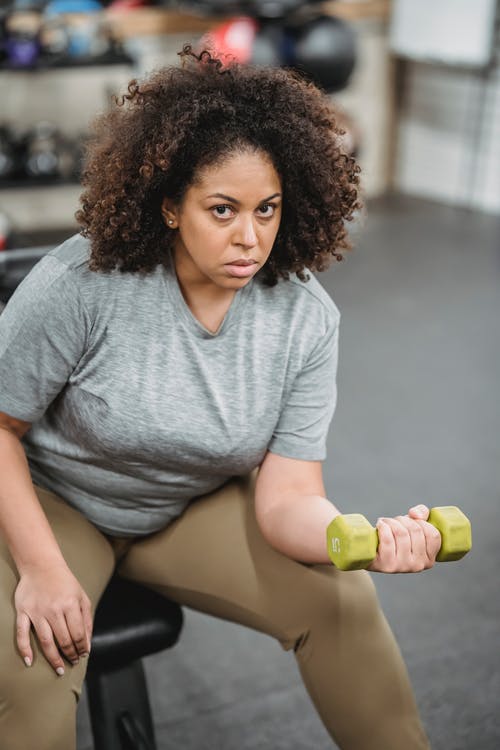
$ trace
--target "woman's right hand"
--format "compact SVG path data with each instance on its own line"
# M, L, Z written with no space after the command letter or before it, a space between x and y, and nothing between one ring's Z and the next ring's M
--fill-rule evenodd
M33 565L23 569L15 594L15 606L17 615L16 638L19 651L28 667L34 661L30 640L30 630L33 625L42 650L48 662L60 676L64 673L64 662L61 652L71 664L77 664L80 657L90 654L92 625L91 602L75 577L64 562L41 566Z

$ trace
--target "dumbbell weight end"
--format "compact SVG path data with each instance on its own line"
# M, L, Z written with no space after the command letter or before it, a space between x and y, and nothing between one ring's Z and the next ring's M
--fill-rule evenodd
M455 561L460 559L468 553L472 546L471 524L469 520L461 510L455 506L442 506L433 508L430 511L428 522L437 528L441 535L442 541L440 550L436 558L437 562Z

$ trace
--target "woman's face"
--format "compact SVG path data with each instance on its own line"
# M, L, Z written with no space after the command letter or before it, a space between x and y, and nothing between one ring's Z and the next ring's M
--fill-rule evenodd
M175 268L180 282L193 288L236 290L246 285L264 265L270 255L280 222L281 214L282 188L279 176L267 155L261 152L236 153L221 165L209 167L201 171L195 183L187 191L180 205L176 206L167 197L162 203L162 214L167 227L176 230L174 245Z

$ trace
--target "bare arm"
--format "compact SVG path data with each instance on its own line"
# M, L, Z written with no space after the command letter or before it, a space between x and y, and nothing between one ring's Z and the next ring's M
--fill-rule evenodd
M340 512L326 497L323 479L321 462L311 461L301 461L267 453L258 473L255 496L257 521L266 540L274 547L291 558L307 563L329 563L326 544L326 527Z
M29 667L34 659L30 641L31 625L35 629L45 656L58 674L64 673L64 664L59 647L69 661L76 662L81 654L89 653L92 624L90 601L66 563L33 487L28 464L21 439L32 425L0 412L0 532L5 539L21 577L15 593L15 603L17 619L16 638L19 652Z
M33 564L38 565L64 562L61 552L41 507L33 487L25 453L20 440L31 427L30 423L15 419L0 412L0 528L7 543L18 570L22 574L23 570ZM35 538L37 543L33 544Z
M263 535L269 543L279 551L295 560L313 564L329 563L326 544L326 530L328 525L340 512L325 496L321 462L303 461L282 457L268 452L260 468L257 478L255 497L257 521ZM440 535L426 520L430 511L424 505L409 510L409 515L383 519L378 522L379 544L377 556L368 569L375 572L418 572L432 567L440 547Z

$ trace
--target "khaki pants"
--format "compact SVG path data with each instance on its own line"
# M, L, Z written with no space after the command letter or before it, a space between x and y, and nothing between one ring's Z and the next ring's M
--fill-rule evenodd
M253 476L228 482L223 488L192 503L185 513L169 527L149 537L126 541L107 538L79 513L52 493L35 488L67 561L95 606L116 565L122 575L151 587L187 607L251 627L276 638L284 649L294 651L305 685L326 728L342 750L422 750L428 746L400 652L378 604L371 578L366 572L339 572L331 565L305 565L292 560L271 548L260 535L253 510ZM75 750L75 712L85 674L86 659L74 667L67 664L64 677L58 677L42 655L33 636L34 665L27 669L15 647L15 614L12 600L19 575L4 543L0 539L0 750Z

